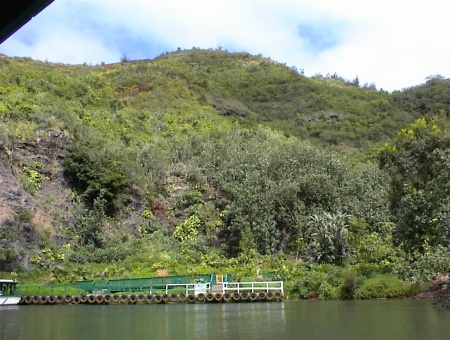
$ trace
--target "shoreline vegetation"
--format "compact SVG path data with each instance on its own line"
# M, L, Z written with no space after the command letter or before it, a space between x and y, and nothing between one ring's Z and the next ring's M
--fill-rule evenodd
M428 77L423 84L389 93L371 84L359 84L358 78L348 80L334 74L306 77L303 72L259 55L195 48L163 54L156 59L96 65L62 65L0 55L0 270L2 277L16 279L24 284L64 284L86 279L152 277L157 269L168 269L170 274L229 273L236 280L255 280L270 272L274 279L285 281L286 299L358 299L414 297L448 290L450 247L450 80L438 75Z
M270 272L254 277L241 277L245 270L236 269L232 276L233 280L242 281L253 281L284 280L284 300L288 301L303 300L348 300L393 299L450 299L450 280L448 275L438 273L434 279L423 283L403 281L391 274L372 273L368 276L356 276L356 268L336 268L320 265L318 266L307 266L302 269L297 268L289 274L285 270L284 279L276 272ZM47 273L35 272L22 275L23 280L19 283L26 286L40 285L47 288L73 284L76 282L64 282L59 277L59 282L55 282L55 278L51 276L49 282ZM107 268L98 276L99 272L92 272L88 280L98 281L114 279L108 275L111 268ZM18 280L18 275L14 273L4 273L3 276ZM144 276L134 276L126 275L125 270L121 269L127 278L138 278ZM86 275L89 271L88 266L84 268ZM192 271L189 275L196 275ZM134 275L139 275L135 271Z

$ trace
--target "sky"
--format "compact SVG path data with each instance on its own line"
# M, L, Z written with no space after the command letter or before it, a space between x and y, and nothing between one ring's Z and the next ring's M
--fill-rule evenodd
M30 57L37 60L68 64L97 64L119 62L125 55L129 60L152 59L164 53L180 49L203 48L222 48L232 52L245 52L270 58L276 61L304 71L305 76L336 74L350 80L358 77L360 84L374 85L379 89L390 91L399 90L424 83L429 76L438 75L450 78L450 45L448 41L448 5L443 0L376 0L147 0L56 0L0 45L0 53L10 56Z

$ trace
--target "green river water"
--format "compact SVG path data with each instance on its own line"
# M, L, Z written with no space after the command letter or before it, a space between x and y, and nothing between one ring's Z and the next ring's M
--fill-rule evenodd
M314 301L235 303L136 305L17 306L0 308L0 339L34 339L38 340L53 339L75 339L80 340L97 339L120 340L135 339L231 339L235 340L266 339L278 340L291 339L450 339L450 309L436 307L431 300L378 300L374 301Z

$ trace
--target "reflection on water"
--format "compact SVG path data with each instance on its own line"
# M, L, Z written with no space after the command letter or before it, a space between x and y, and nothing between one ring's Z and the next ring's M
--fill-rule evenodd
M432 301L381 301L319 301L240 303L183 304L149 305L114 305L108 306L88 305L66 306L19 306L0 308L0 339L84 339L119 339L123 340L132 339L259 339L404 339L446 339L450 333L450 310L438 310L432 307Z

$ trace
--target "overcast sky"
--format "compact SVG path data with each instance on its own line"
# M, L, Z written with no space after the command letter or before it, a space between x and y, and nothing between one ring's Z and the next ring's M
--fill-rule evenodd
M143 59L154 58L162 53L195 47L204 48L222 47L231 52L248 52L252 54L261 54L274 60L304 70L305 75L336 73L347 79L353 79L358 76L361 84L374 83L378 89L393 91L424 83L427 76L439 74L446 78L450 77L449 11L450 5L441 0L376 0L142 0L56 0L1 45L0 52L9 56L22 56L44 61L72 64L94 64L118 62L124 54L130 59Z

